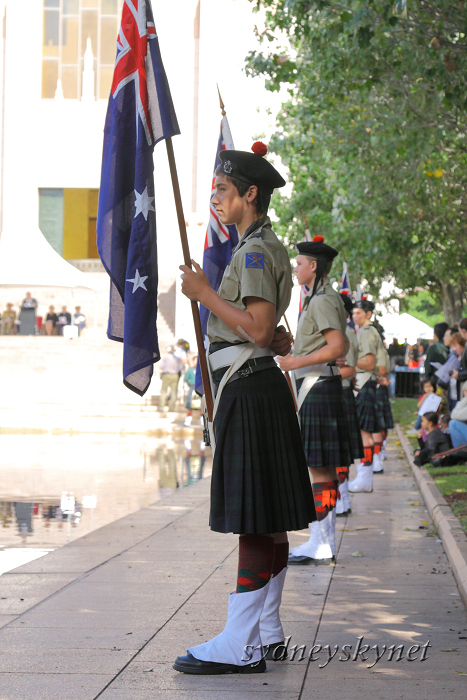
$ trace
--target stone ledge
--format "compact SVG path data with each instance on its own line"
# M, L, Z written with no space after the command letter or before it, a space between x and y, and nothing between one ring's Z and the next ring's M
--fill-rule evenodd
M398 423L397 432L408 461L432 519L437 528L456 580L461 595L465 605L467 606L467 537L450 507L439 490L433 478L425 468L416 466L412 456L412 446Z

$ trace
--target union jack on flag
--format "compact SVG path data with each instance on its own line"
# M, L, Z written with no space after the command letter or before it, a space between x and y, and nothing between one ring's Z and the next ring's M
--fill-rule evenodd
M347 263L344 260L343 265L343 270L341 280L340 289L340 293L344 293L350 295L350 283L348 273Z
M118 35L116 60L104 131L104 141L97 224L97 240L100 257L111 279L109 319L107 334L109 338L123 343L123 379L126 386L140 395L145 393L150 383L153 372L153 364L160 359L156 327L158 270L157 263L153 150L157 142L180 133L160 53L151 7L149 0L124 0L121 27Z
M222 224L215 208L211 202L210 212L205 241L202 267L213 289L217 291L221 282L225 269L229 263L232 256L232 252L238 243L238 233L235 225L228 225ZM215 195L215 170L221 163L219 153L223 150L234 150L234 146L227 117L223 116L221 123L213 172L211 198ZM203 335L206 336L207 324L210 311L200 304L200 313ZM195 386L197 393L202 393L202 381L198 363Z

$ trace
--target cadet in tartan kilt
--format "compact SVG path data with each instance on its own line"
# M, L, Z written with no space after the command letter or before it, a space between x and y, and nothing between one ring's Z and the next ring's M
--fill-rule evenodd
M220 151L221 165L216 169L215 192L212 200L222 224L236 224L240 239L216 293L199 266L193 262L194 270L182 265L182 292L192 300L199 301L211 311L207 332L210 342L209 362L217 392L214 421L216 440L213 462L210 523L214 531L239 533L239 559L236 591L230 594L227 623L222 633L205 643L188 649L187 655L178 657L174 665L175 670L191 674L258 673L266 671L265 658L274 658L273 653L284 641L279 609L287 567L288 551L287 529L301 529L316 517L309 477L292 396L283 376L272 356L290 351L292 337L284 330L275 334L276 326L289 304L292 286L291 268L287 252L273 232L267 213L272 190L286 182L264 157L268 147L257 141L250 153L239 151Z
M389 395L389 388L388 384L379 384L376 393L376 403L378 419L378 423L381 428L381 430L386 432L390 429L394 428L394 425Z
M328 276L334 258L339 252L325 244L323 236L317 236L310 242L297 244L296 273L299 283L311 287L304 301L295 339L293 355L278 359L282 370L293 370L298 394L297 402L299 411L303 444L311 474L318 521L310 525L310 539L290 552L289 563L318 562L327 562L335 557L335 509L338 483L336 469L350 466L351 459L348 426L344 408L341 376L334 362L344 355L348 347L346 336L347 318L342 299L332 288Z
M356 379L358 393L356 397L357 411L364 449L364 458L357 466L357 477L349 483L349 492L371 492L373 488L373 471L382 471L382 465L378 454L382 441L376 405L377 373L377 356L382 342L378 332L373 326L370 321L375 305L364 297L355 303L353 311L353 319L359 330L357 335L358 345L357 375Z

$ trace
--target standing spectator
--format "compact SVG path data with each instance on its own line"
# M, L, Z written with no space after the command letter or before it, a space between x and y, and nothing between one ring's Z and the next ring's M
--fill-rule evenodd
M459 332L462 337L466 342L461 357L461 365L458 371L453 373L453 377L458 381L460 389L459 394L462 395L462 384L467 381L467 318L463 318L459 324Z
M191 403L194 390L196 374L197 355L191 360L191 366L186 370L184 378L184 382L188 387L188 393L186 403L187 414L184 422L184 426L190 426L192 422L192 407Z
M430 364L435 361L443 365L446 361L449 354L449 350L442 340L448 328L448 324L443 322L435 325L434 330L434 341L427 351L424 370L425 368L425 378L430 379L434 374L437 368Z
M57 330L59 335L63 335L63 327L66 325L71 325L71 314L67 310L66 306L62 306L62 309L58 316Z
M14 311L12 303L8 303L6 310L2 313L1 326L1 333L4 335L12 335L15 331L16 311Z
M46 317L45 326L46 334L49 336L57 334L56 326L58 321L58 317L54 310L54 306L49 306L49 311Z
M162 382L159 403L159 412L164 411L166 401L167 391L170 390L169 412L174 412L176 407L177 392L182 366L182 360L174 355L176 349L170 345L167 349L167 354L161 359L160 368Z
M73 324L77 326L78 328L78 335L80 336L82 331L86 325L85 322L86 321L85 316L81 313L81 309L80 305L75 307L75 312L73 315Z
M21 310L19 320L20 324L19 333L21 335L34 335L36 331L36 311L38 304L36 299L32 298L31 293L27 291L26 296L21 305Z

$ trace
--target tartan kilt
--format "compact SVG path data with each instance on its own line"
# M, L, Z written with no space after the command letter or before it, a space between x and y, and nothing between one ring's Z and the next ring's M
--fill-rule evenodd
M377 433L382 429L379 425L376 404L376 381L368 380L357 394L356 399L357 412L360 429L370 433Z
M311 485L292 396L285 377L277 366L254 373L226 385L222 394L215 420L216 446L213 462L211 493L210 527L213 531L243 534L265 534L305 529L316 517Z
M380 426L380 429L390 430L394 427L392 412L389 397L389 388L383 385L379 385L376 391L376 406L378 418L378 422Z
M305 453L309 467L314 468L334 468L340 466L350 466L352 461L349 431L343 402L342 385L341 377L337 376L316 382L306 397L300 409L300 417L302 437ZM300 385L297 381L297 390Z
M351 387L343 387L343 395L344 403L349 430L351 454L353 461L357 459L363 459L364 453L357 411L355 396Z

